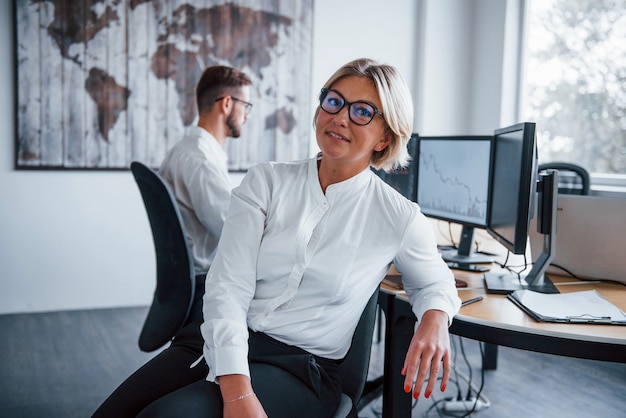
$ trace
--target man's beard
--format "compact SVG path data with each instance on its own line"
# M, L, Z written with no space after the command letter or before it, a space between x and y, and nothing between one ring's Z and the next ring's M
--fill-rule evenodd
M226 121L226 126L228 127L229 131L229 132L228 136L232 138L236 138L240 137L241 133L241 126L238 126L237 123L236 118L235 118L233 113L231 112L227 118Z

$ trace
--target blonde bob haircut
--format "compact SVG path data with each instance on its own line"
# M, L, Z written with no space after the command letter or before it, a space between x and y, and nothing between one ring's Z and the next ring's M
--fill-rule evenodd
M386 124L386 134L389 140L389 144L383 151L374 151L371 158L370 165L377 169L388 171L407 166L411 158L407 150L407 145L412 133L413 119L413 107L411 94L405 81L396 68L367 58L360 58L352 61L339 68L329 79L323 87L330 88L341 79L350 76L363 77L369 79L377 90L382 106L381 110ZM314 115L314 127L320 110L319 104Z

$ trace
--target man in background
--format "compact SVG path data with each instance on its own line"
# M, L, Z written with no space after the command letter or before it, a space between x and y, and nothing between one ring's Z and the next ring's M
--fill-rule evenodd
M214 66L206 69L196 87L196 95L199 118L197 125L188 129L184 138L169 151L160 168L160 174L169 185L179 206L194 262L196 281L195 297L187 323L202 318L201 305L204 288L205 277L213 259L229 204L231 185L227 167L227 156L224 149L228 137L235 138L239 137L252 106L249 102L251 80L246 74L234 68L223 66Z

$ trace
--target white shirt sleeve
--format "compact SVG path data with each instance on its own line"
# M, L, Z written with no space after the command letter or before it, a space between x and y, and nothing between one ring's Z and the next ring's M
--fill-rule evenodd
M432 227L425 216L420 212L416 210L410 223L404 235L400 249L394 260L394 266L402 275L404 288L407 293L413 311L419 322L427 310L435 309L446 312L450 323L458 311L461 303L455 284L454 275L442 259L436 248L436 241Z
M232 192L230 206L219 245L219 250L207 275L203 306L204 322L200 328L205 342L203 352L210 371L206 379L214 382L219 375L240 374L249 376L247 312L255 292L257 259L265 222L268 198L266 182L256 169L251 168L240 186Z

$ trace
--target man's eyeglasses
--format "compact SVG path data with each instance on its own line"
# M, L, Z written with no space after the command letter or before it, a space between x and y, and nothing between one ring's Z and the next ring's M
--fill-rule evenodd
M338 114L347 104L349 118L352 122L358 125L366 125L370 123L377 113L382 117L383 115L374 105L363 101L349 102L337 91L329 89L323 88L320 95L320 108L330 114Z
M232 100L236 102L240 102L240 103L244 104L244 110L245 114L249 114L253 105L253 104L237 98L232 96L222 96L216 99L215 98L215 102L222 100L226 97L231 97Z

